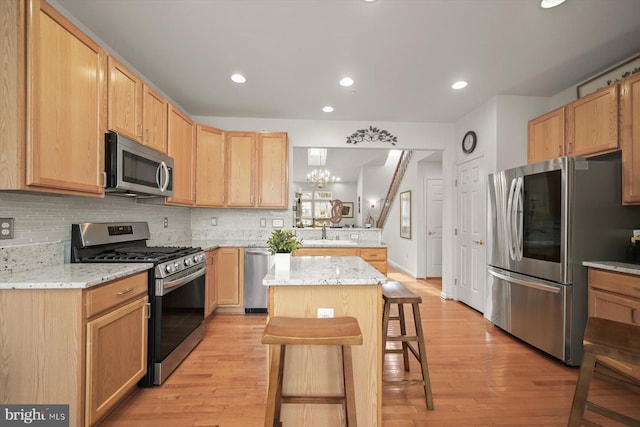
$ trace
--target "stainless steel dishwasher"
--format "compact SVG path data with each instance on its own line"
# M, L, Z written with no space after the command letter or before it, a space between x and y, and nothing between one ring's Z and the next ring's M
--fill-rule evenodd
M245 313L267 313L267 288L261 283L264 277L275 262L275 258L270 253L267 248L245 248L244 259L244 299Z

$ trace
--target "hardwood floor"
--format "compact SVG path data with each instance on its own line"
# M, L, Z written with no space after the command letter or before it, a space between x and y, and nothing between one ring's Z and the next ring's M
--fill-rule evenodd
M577 368L567 367L560 362L524 344L485 321L482 315L461 303L440 298L440 282L436 280L416 280L392 269L389 274L390 280L398 280L423 297L421 310L435 410L427 411L421 386L385 387L383 393L383 427L436 426L566 426L578 372ZM265 320L265 315L219 314L209 319L205 338L162 386L149 389L138 389L102 424L106 426L199 426L250 427L263 425L266 389L266 347L259 343ZM622 394L610 385L593 384L591 397L596 401L613 403L640 418L640 399ZM383 378L404 376L400 354L386 355ZM410 378L418 378L420 370L412 356ZM412 331L412 316L408 316L409 327Z

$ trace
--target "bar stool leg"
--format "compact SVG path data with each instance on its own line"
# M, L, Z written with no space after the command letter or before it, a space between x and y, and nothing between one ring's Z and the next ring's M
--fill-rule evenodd
M355 393L353 371L351 345L342 345L343 372L345 399L345 409L347 421L347 427L357 427Z
M285 345L273 345L271 353L271 361L269 377L270 379L267 396L267 405L264 426L267 427L276 427L280 425L280 417L282 398L282 384L284 367Z
M568 424L569 427L578 427L582 425L586 402L588 396L589 388L595 367L596 361L596 354L585 350L575 391Z
M385 301L383 309L383 314L382 337L382 360L384 365L384 360L386 352L386 348L388 333L388 328L390 313L390 303L387 301Z
M424 389L427 407L430 411L434 409L433 399L428 368L426 350L419 308L419 304L417 303L412 304L412 305L416 330L422 375L424 385Z
M408 336L407 335L405 318L404 309L404 304L398 303L397 305L398 309L398 313L400 324L400 334L404 337ZM401 341L403 358L404 366L404 370L408 373L410 369L409 364L408 345L407 341Z

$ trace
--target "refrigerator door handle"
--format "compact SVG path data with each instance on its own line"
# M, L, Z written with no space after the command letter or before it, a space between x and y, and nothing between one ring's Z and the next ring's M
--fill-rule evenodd
M513 201L516 179L512 179L508 195L507 209L505 217L506 221L506 238L510 256L511 260L515 260L515 253L513 244L512 223L512 217Z
M561 288L557 286L546 285L541 283L533 283L529 281L520 279L516 277L510 275L506 275L493 270L489 268L488 273L500 279L520 285L552 293L561 293Z
M515 241L514 248L514 252L516 256L515 261L521 261L523 256L523 204L523 178L518 176L514 193L514 198L515 200L513 208L513 214L514 218L513 225L513 234Z

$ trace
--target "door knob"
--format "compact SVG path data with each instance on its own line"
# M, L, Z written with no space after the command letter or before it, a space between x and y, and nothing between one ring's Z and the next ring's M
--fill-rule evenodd
M431 232L426 233L429 235L433 235L435 233Z
M474 240L474 242L480 245L483 245L484 241L483 243L483 240Z

